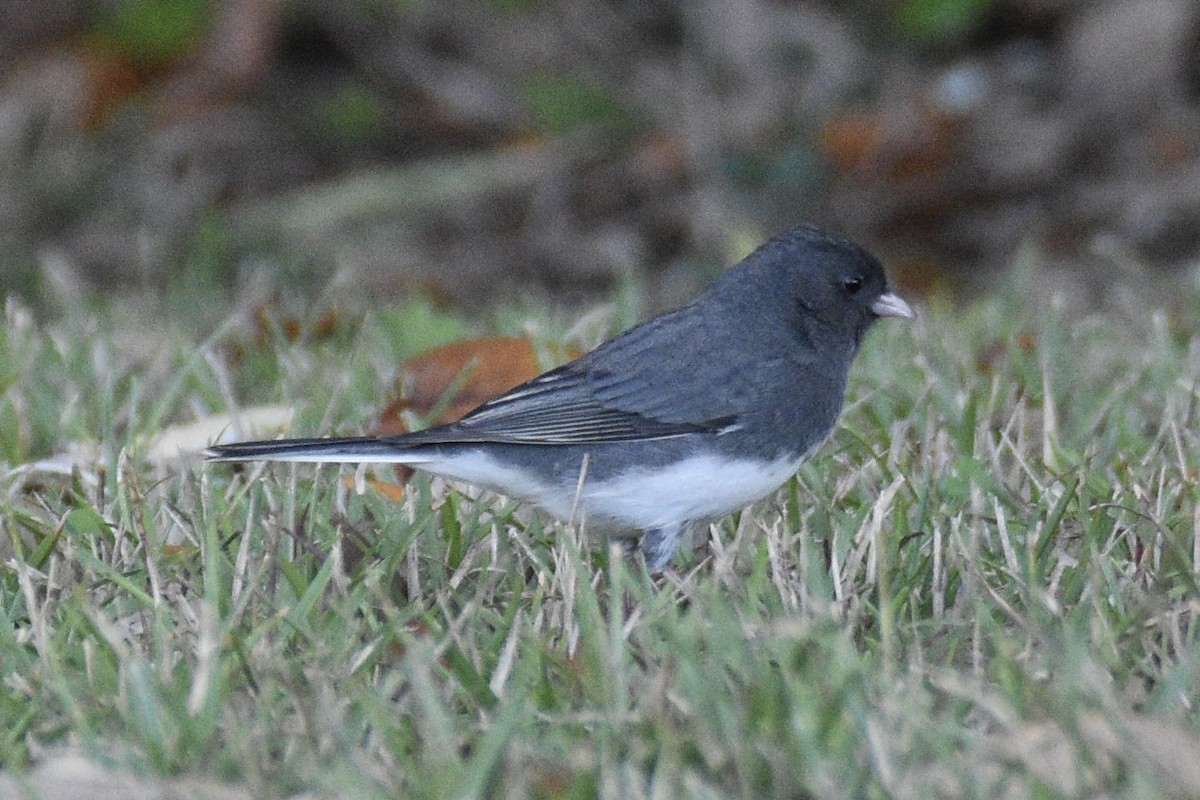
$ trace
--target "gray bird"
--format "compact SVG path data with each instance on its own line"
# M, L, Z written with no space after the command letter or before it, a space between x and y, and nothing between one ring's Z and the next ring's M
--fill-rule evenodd
M776 491L829 436L842 406L850 367L865 333L881 317L913 317L909 304L889 291L883 266L860 246L806 226L771 239L721 277L691 303L638 325L572 362L545 373L484 404L456 422L400 436L292 439L226 444L210 447L205 454L215 461L391 462L404 464L536 504L562 520L580 514L589 525L620 534L639 533L646 564L655 571L667 568L685 534L695 525L730 514Z

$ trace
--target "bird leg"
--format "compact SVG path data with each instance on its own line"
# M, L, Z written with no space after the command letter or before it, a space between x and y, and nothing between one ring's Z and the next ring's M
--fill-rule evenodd
M678 548L680 540L684 537L690 526L686 523L675 526L655 528L647 530L644 534L641 543L641 548L647 565L651 572L661 572L668 566Z

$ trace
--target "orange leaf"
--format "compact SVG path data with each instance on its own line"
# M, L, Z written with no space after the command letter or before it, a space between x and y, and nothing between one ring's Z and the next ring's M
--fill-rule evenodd
M274 301L259 303L254 310L254 317L256 326L255 343L261 348L269 344L277 328L289 343L305 339L318 340L328 338L337 332L343 325L342 314L336 309L329 309L315 319L306 321L291 315L280 315Z
M374 431L379 435L394 436L410 432L402 412L411 411L426 418L435 413L429 424L442 424L456 420L483 403L541 374L541 367L533 344L525 337L494 337L468 340L433 349L410 359L401 366L399 397L381 412ZM398 479L405 483L414 474L411 467L400 465L396 467Z
M819 146L833 161L840 173L868 168L896 185L922 181L940 175L955 159L960 127L956 120L924 104L918 104L899 111L849 114L833 118L824 124L818 134Z
M375 479L368 479L364 482L367 488L380 494L387 500L394 502L400 502L404 497L406 493L406 487L401 484L395 484ZM353 489L357 485L354 476L347 475L342 478L343 484L348 488Z
M457 385L449 402L431 423L438 424L456 420L479 405L540 374L540 365L532 343L524 337L495 337L464 341L437 348L410 359L402 366L400 379L402 399L390 405L382 414L379 425L380 431L405 430L399 417L400 411L411 410L422 416L432 414Z
M94 131L108 121L112 113L144 89L145 76L130 62L116 55L97 51L90 53L87 63L87 79L86 106L79 119L80 126L86 131Z
M878 117L874 115L861 114L847 114L831 119L823 125L817 136L821 149L833 159L839 171L845 172L860 166L878 152L882 144L886 141L887 135Z

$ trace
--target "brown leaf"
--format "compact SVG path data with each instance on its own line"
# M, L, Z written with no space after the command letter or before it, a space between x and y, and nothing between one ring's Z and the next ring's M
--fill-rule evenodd
M463 341L433 349L410 359L402 365L399 380L399 397L382 411L375 427L376 434L387 436L401 435L410 431L402 412L411 411L428 419L429 424L442 424L456 420L483 403L540 374L540 363L532 343L526 337L490 337ZM398 464L395 471L402 484L412 477L413 468Z
M291 315L280 315L275 302L264 302L254 308L254 317L256 326L255 343L259 348L266 347L270 342L277 328L289 342L323 339L333 335L343 324L342 314L336 309L329 309L313 320L304 320Z
M386 499L393 502L400 502L406 494L406 487L401 484L396 484L375 479L365 479L365 487L381 495ZM346 475L342 479L344 485L350 489L356 489L356 479L350 475Z
M939 112L927 104L916 102L912 106L889 112L847 114L833 118L823 125L818 135L819 144L841 173L865 169L874 175L898 185L930 179L940 175L954 160L959 134L959 126L956 120Z
M436 415L429 421L432 425L455 421L479 405L540 374L540 364L532 343L525 337L494 337L463 341L434 349L410 359L402 366L400 379L401 399L391 404L382 413L376 430L386 436L408 431L400 412L410 410L422 416Z
M87 131L94 131L107 122L113 113L144 89L145 75L129 61L119 55L96 49L88 52L86 64L87 71L85 104L78 122L81 128Z
M878 151L886 138L885 132L875 115L859 113L857 114L845 114L831 119L823 125L818 135L818 141L822 150L831 157L840 172L846 172L860 166Z
M275 300L267 300L254 305L251 314L253 324L248 336L227 342L223 348L226 360L233 365L240 362L248 351L259 351L267 349L277 335L281 335L287 342L316 341L331 337L346 325L347 314L338 309L329 309L310 321L293 315L281 313Z

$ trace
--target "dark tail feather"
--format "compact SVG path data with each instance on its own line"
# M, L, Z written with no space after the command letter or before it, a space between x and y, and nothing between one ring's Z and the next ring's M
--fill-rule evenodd
M398 443L396 438L388 439L369 437L345 437L339 438L284 439L214 445L205 450L205 456L211 461L250 461L263 460L340 463L373 462L418 463L427 459L419 450Z

